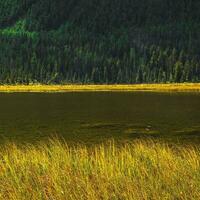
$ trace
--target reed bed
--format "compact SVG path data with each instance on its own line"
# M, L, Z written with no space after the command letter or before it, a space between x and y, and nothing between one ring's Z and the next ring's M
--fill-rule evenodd
M200 199L200 149L192 147L170 147L166 144L150 141L136 141L122 145L116 145L114 141L104 144L91 147L87 147L83 145L69 146L64 142L57 140L49 140L49 142L32 145L27 145L19 146L13 143L6 144L0 147L0 199L5 200L13 199L14 200L41 200L45 199L56 200L102 200L144 200L149 199L156 200L170 199L168 200L179 199Z
M120 92L127 91L143 91L168 92L172 91L173 92L185 91L200 92L200 83L185 83L181 84L142 84L122 85L71 85L0 85L0 92L74 92L89 91L93 92L98 91L122 91Z

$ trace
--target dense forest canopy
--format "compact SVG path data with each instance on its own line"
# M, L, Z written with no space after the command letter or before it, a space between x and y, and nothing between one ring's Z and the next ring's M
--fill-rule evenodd
M125 83L190 82L200 82L200 0L194 0L89 0L5 0L0 2L0 83L5 83L9 84L16 83L105 83Z

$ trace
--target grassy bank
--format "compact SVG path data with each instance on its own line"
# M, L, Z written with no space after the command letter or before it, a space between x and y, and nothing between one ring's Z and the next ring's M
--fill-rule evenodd
M89 200L104 199L124 199L129 200L153 199L157 200L162 199L200 199L200 149L195 149L192 147L170 147L165 144L160 144L150 141L137 141L119 147L112 142L108 145L102 145L91 147L78 146L74 147L69 147L65 144L58 141L49 141L48 144L39 144L35 146L29 145L20 148L13 144L8 144L0 147L0 199L27 199L38 199L52 199L56 200L69 199Z
M200 83L193 83L195 84L189 83L184 83L182 84L146 84L126 85L1 85L0 88L0 92L69 92L92 91L122 91L154 91L160 92L158 91L165 92L173 92L184 91L199 92L200 90Z

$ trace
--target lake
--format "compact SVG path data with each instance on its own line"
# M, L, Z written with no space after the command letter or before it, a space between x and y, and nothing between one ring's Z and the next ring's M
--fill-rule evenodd
M114 138L120 141L132 140L136 138L161 138L177 140L182 140L196 142L200 142L200 93L167 93L145 92L80 92L76 93L0 93L0 134L1 142L8 139L16 141L27 142L44 140L51 136L60 136L64 138L69 142L97 143L109 139Z

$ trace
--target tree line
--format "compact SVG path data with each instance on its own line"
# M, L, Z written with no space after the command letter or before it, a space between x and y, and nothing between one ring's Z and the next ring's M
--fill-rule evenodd
M4 10L0 14L0 83L5 84L22 83L26 84L35 83L55 84L60 83L149 83L186 82L200 82L200 35L198 34L200 30L200 23L198 15L200 12L200 5L199 1L191 0L186 1L178 0L175 2L171 0L136 0L132 1L126 0L107 0L97 1L95 0L81 1L72 0L66 1L60 0L56 1L50 0L17 0L13 1L4 1L0 3L0 10Z

